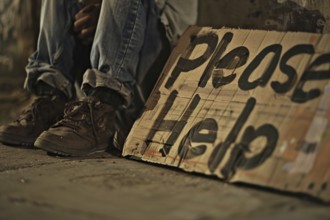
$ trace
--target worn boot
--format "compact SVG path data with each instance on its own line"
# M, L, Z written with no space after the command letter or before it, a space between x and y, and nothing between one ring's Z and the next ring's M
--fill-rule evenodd
M17 120L7 125L0 127L0 142L9 145L14 145L21 146L32 147L34 143L37 138L42 132L46 130L57 121L62 118L64 109L65 107L66 99L60 96L56 95L44 95L36 98L31 105L27 106L23 112L19 116Z
M100 101L97 97L90 96L82 99L82 100L69 103L65 110L63 119L58 122L49 129L41 134L35 143L36 147L58 155L69 156L84 156L98 152L101 152L106 150L112 138L114 132L115 110L113 106Z

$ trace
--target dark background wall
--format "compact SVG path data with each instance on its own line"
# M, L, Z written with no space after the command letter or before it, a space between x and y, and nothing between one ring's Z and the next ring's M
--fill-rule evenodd
M330 32L330 0L200 0L199 24L203 26L223 27L221 26L243 28L260 29L286 31L325 32Z
M33 50L35 43L39 21L38 17L40 8L39 4L39 0L28 1L24 0L0 0L0 76L10 74L10 76L18 75L22 75L27 58Z
M330 33L330 0L200 0L199 15L198 25L203 26L211 26L219 28L223 26L230 27L275 30L281 30L317 32ZM28 0L0 0L0 76L24 76L24 69L28 56L34 50L39 21L40 0L26 1Z

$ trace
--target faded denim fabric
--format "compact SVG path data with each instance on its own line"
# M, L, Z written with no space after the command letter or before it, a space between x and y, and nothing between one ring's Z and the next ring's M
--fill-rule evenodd
M35 94L35 85L37 81L41 80L50 85L60 90L69 97L71 98L73 94L73 86L74 76L71 71L73 66L73 52L76 44L72 30L73 18L79 9L79 3L75 0L44 0L42 3L40 25L40 30L37 45L37 49L30 57L26 68L27 76L24 87Z
M131 103L135 86L144 79L146 73L162 49L161 34L158 27L160 19L165 28L167 37L173 46L188 25L195 24L197 17L197 0L103 0L98 24L90 55L91 63L91 68L86 70L83 78L82 87L83 91L88 92L88 88L107 87L120 93L126 101L126 107ZM35 86L38 81L42 81L60 90L70 98L73 94L73 85L75 77L72 70L73 66L73 55L76 45L76 40L72 31L73 17L79 11L80 6L77 0L43 0L42 5L39 37L36 52L29 57L29 62L26 68L27 76L24 87L35 93Z

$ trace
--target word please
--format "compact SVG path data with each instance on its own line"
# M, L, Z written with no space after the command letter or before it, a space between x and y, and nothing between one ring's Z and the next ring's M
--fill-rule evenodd
M305 54L314 55L315 51L314 46L310 44L298 44L289 49L282 55L283 48L281 44L272 44L261 50L247 66L238 80L238 85L240 89L245 91L254 89L259 86L264 87L270 80L278 64L282 74L287 75L287 80L284 82L275 81L271 82L271 86L274 91L279 94L283 94L288 92L295 86L291 99L295 103L303 103L320 96L322 91L317 87L308 91L303 90L304 85L309 81L316 80L325 80L330 78L330 72L329 68L324 70L318 68L325 64L330 64L330 54L321 54L307 67L298 82L297 72L293 67L288 64L288 61L295 56ZM209 60L208 64L197 85L204 88L212 75L212 84L215 89L231 83L237 76L236 72L224 77L219 71L238 68L246 65L250 54L249 49L244 46L240 46L223 55L233 38L233 33L227 32L218 44L219 37L215 33L211 33L196 37L191 43L183 55L179 59L177 64L166 83L165 88L170 89L178 78L180 74L194 70ZM256 69L269 54L273 54L270 63L258 79L251 81L249 79ZM206 44L207 48L202 55L194 59L190 59L191 54L196 46L201 44Z

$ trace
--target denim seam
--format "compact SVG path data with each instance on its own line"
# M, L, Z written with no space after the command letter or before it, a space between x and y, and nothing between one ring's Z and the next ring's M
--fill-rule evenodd
M132 32L130 33L131 37L128 38L128 42L123 54L123 59L121 59L121 63L118 66L117 72L113 75L115 75L117 79L121 70L122 71L124 64L125 59L127 52L129 49L131 45L132 40L132 36L135 32L137 21L138 13L137 13L139 9L141 6L141 1L138 1L138 2L135 9L135 15L133 23Z

